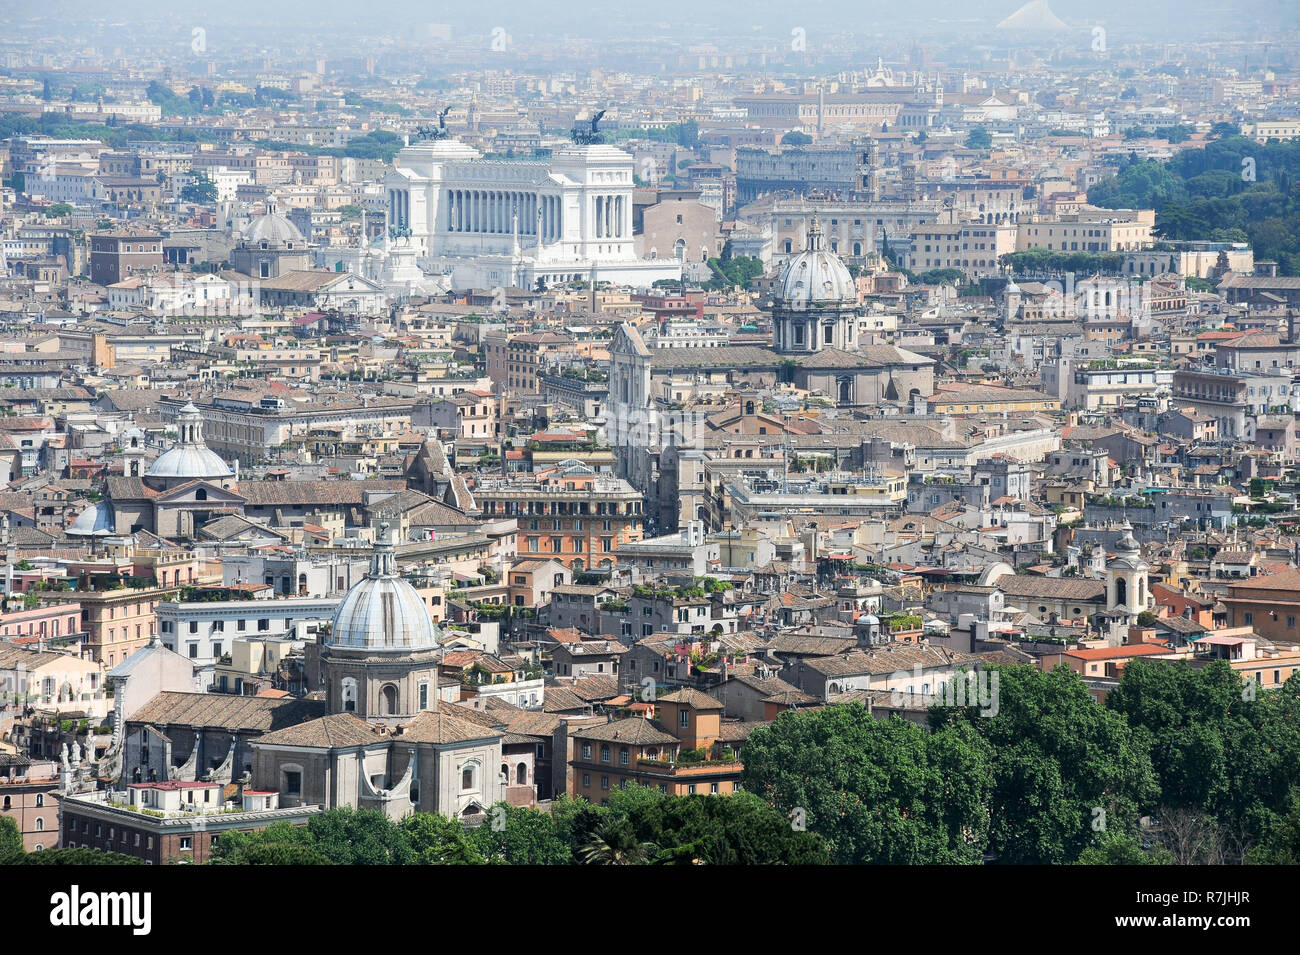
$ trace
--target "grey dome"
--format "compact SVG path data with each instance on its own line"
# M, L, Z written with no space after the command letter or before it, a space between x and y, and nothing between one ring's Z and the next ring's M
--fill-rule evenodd
M265 242L271 245L283 245L290 242L305 243L305 239L300 231L288 218L275 212L269 212L263 215L254 217L243 230L243 238L247 243L258 244Z
M857 288L853 277L838 255L824 248L824 237L815 219L808 235L807 248L788 261L776 284L776 298L787 307L796 309L809 308L815 305L857 305Z
M385 526L382 539L376 543L369 574L348 591L336 610L327 646L376 652L409 652L437 648L441 635L415 588L396 574L394 545L388 537Z
M67 531L68 536L91 536L102 537L112 535L114 531L113 509L110 503L106 501L101 501L92 505L81 513Z
M233 476L233 471L217 454L205 446L179 445L170 449L158 457L145 472L146 477L172 478L207 479Z
M155 460L145 473L145 477L171 480L218 479L233 476L233 472L225 462L203 442L203 420L200 410L190 401L178 411L177 422L180 438L178 443Z

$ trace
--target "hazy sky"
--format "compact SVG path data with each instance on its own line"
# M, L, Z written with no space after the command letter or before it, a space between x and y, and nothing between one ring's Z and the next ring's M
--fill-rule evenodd
M950 38L960 31L984 32L1021 5L1013 0L786 0L668 0L620 2L608 0L486 0L476 3L412 0L226 0L218 4L169 9L153 0L119 0L108 7L99 0L47 0L0 12L0 21L104 19L127 21L139 15L155 22L161 18L225 25L240 22L274 28L282 33L310 34L314 29L332 33L350 29L366 35L409 36L413 24L451 23L454 35L485 34L500 25L514 33L637 38L647 28L676 36L762 33L785 36L793 26L861 34L901 34ZM1051 10L1072 26L1104 23L1113 38L1120 39L1127 30L1150 39L1163 32L1167 37L1217 35L1277 40L1300 28L1300 0L1051 0Z

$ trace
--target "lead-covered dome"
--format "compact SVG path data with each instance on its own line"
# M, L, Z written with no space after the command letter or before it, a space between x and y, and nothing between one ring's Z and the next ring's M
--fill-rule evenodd
M798 309L829 305L857 304L856 282L839 256L825 248L824 236L815 218L808 234L807 247L788 261L776 284L775 297L784 307Z
M265 242L272 246L286 246L290 243L304 244L305 240L300 230L286 217L276 212L272 211L263 215L254 217L244 229L242 234L245 242L252 244L258 244Z
M112 506L108 501L100 501L90 506L80 514L66 532L68 536L85 536L104 537L114 534L114 520Z
M216 480L233 476L233 472L227 464L204 443L202 415L193 403L189 402L179 411L177 419L180 439L177 444L157 458L145 472L145 477L163 479L170 482L199 479Z
M384 525L376 543L369 573L348 591L336 610L330 635L326 643L329 647L377 652L407 652L437 648L441 635L415 588L396 574L395 549Z

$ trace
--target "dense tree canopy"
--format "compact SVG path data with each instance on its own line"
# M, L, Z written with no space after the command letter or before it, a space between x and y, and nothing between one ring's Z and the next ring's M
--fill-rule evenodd
M987 806L994 782L991 748L966 726L950 726L930 734L915 724L897 719L881 722L859 704L782 713L770 726L757 728L745 745L744 787L790 817L793 825L802 825L825 838L836 863L973 863L981 860L988 825Z
M1157 211L1156 232L1165 238L1234 241L1243 234L1254 247L1256 258L1277 260L1281 274L1300 275L1300 193L1295 186L1300 175L1300 142L1270 142L1264 145L1242 136L1226 136L1208 143L1203 149L1185 149L1168 162L1140 161L1133 156L1122 165L1117 176L1097 183L1088 191L1089 202L1106 208L1153 208Z
M1120 715L1095 704L1081 678L1062 666L1045 673L1029 666L994 668L999 680L997 715L985 718L976 709L936 709L930 714L933 726L967 723L990 745L994 754L994 791L989 805L991 816L988 848L998 861L1013 863L1057 863L1074 861L1101 831L1134 829L1142 808L1151 805L1159 790L1147 751Z

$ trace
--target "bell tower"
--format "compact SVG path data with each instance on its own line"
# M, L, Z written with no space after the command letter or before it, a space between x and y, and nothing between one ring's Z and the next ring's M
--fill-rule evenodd
M1124 614L1128 626L1136 625L1137 616L1149 608L1151 600L1148 581L1149 565L1143 560L1140 546L1133 536L1131 526L1125 521L1124 534L1116 544L1116 557L1107 564L1107 610L1115 614Z

